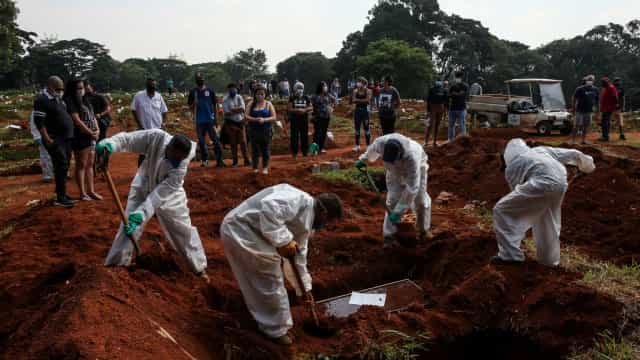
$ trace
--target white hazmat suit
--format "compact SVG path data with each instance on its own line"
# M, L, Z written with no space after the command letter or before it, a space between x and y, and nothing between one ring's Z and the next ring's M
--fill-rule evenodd
M131 186L126 208L126 215L136 212L142 213L143 222L132 235L138 241L146 224L155 214L169 242L176 251L186 260L191 270L195 273L200 273L204 271L207 265L206 256L197 229L191 225L186 193L183 187L184 180L190 161L194 158L196 150L196 144L192 141L191 152L176 168L165 157L165 149L173 137L160 129L138 131L127 133L120 133L103 141L113 144L113 152L128 152L145 155L145 159L139 167ZM122 223L105 262L106 266L128 266L132 259L133 246L127 238Z
M548 147L529 148L522 139L513 139L507 145L504 155L506 166L505 175L512 192L501 199L493 208L493 221L499 249L498 256L501 260L514 261L524 261L524 255L519 246L527 231L531 228L536 246L538 262L548 266L558 266L560 259L561 206L568 185L565 165L577 166L582 173L592 173L595 169L593 158L577 150Z
M276 250L294 240L298 243L298 252L294 258L296 267L300 275L306 292L311 291L312 285L311 277L307 269L308 240L311 235L315 216L314 205L315 199L305 192L287 184L280 184L263 190L252 196L225 216L220 231L225 253L244 297L245 302L261 331L270 337L277 338L284 336L293 325L282 269L282 258Z
M384 149L387 142L392 139L399 141L403 150L401 157L392 164L385 162L387 191L386 205L390 209L401 214L411 207L417 218L416 228L422 232L428 232L431 226L431 199L427 192L428 178L428 158L422 146L411 139L399 134L390 134L378 138L370 145L364 154L359 157L361 161L374 162L384 154ZM392 236L397 233L397 226L391 223L388 212L384 218L383 233L384 238Z
M33 111L30 116L29 124L32 135L34 140L38 145L40 157L40 164L42 169L43 179L47 181L52 180L54 176L53 169L52 161L50 156L42 141L42 136L36 126L34 120Z

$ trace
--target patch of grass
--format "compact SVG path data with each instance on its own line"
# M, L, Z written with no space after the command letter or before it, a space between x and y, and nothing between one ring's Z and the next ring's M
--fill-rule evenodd
M371 340L365 347L360 356L363 359L403 360L417 359L421 354L428 350L427 346L432 339L426 334L420 333L415 336L411 336L396 330L386 330L381 332L382 336L377 341Z
M623 360L636 359L640 358L640 347L636 344L624 338L620 339L616 338L610 332L606 331L598 335L600 336L594 341L593 348L586 350L581 349L575 350L572 353L568 358L570 360Z
M5 237L9 235L13 232L14 228L13 224L7 224L9 225L5 225L1 230L0 228L0 239L4 239Z
M39 150L34 147L30 146L28 147L10 148L4 149L0 152L0 162L10 162L27 160L39 158Z
M493 213L492 209L487 207L487 203L485 202L473 201L464 207L463 212L468 215L475 217L479 220L478 227L483 230L488 231L492 230L493 226Z
M369 182L366 176L358 170L353 168L347 168L338 170L322 172L313 175L315 176L331 182L342 182L357 185L371 191L376 191ZM385 175L384 174L385 170L381 167L369 167L369 172L373 180Z

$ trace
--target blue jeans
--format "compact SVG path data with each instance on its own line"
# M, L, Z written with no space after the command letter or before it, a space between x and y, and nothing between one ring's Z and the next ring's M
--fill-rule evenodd
M214 129L214 123L210 123L208 124L197 124L196 126L198 141L198 145L200 150L201 156L201 161L208 161L208 148L204 137L208 134L214 145L214 150L217 162L220 164L222 163L222 149L219 138L217 134Z
M460 131L461 135L466 135L466 117L467 113L465 109L461 111L449 111L448 128L448 139L449 141L453 140L456 136L456 125L460 126Z

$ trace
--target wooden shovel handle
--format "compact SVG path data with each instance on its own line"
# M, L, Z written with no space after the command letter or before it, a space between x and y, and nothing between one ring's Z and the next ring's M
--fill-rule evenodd
M105 168L104 172L110 191L116 203L122 221L126 228L128 225L128 220L122 203L119 197L114 183L110 174L109 170ZM141 253L137 243L130 235L126 235L132 243L134 247L135 255L137 256Z
M305 291L305 287L298 269L296 266L295 262L294 257L291 257L287 260L289 260L295 276L297 280L298 284L303 292L304 293ZM318 317L315 306L315 302L316 301L312 300L310 306L315 325L318 327L320 326L319 318Z

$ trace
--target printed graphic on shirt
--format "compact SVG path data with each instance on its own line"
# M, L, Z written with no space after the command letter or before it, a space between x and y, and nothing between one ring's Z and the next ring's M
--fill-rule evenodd
M393 105L392 102L392 98L393 98L392 94L381 94L380 97L380 107L386 109L391 109Z
M298 98L300 99L294 99L293 101L293 105L295 109L303 109L307 107L307 99L303 98Z

